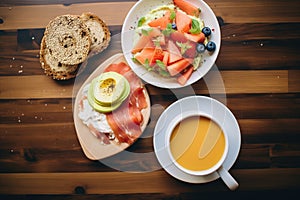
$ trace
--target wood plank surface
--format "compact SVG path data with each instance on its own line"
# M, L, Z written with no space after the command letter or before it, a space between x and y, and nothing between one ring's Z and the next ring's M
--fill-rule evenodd
M88 10L90 12L94 13L99 16L109 25L118 25L122 24L124 20L126 15L130 9L134 4L134 2L106 2L102 3L78 4L67 6L59 4L60 5L48 5L22 6L4 7L0 7L0 13L2 13L4 23L0 24L0 30L16 29L37 28L45 28L49 21L59 15L66 14L80 14ZM111 17L111 13L115 13L117 15L115 17ZM118 6L118 13L114 8ZM36 20L36 16L40 16L38 21ZM47 10L47 12L44 11Z
M8 174L0 174L0 180L8 180L4 182L0 181L0 193L21 194L73 194L77 187L82 187L86 194L108 194L149 193L173 193L179 191L183 193L188 192L195 192L205 188L212 184L215 186L210 190L215 192L224 190L223 183L219 180L205 185L199 184L192 185L169 178L169 175L163 171L157 171L159 172L143 173L123 173L119 172L93 173L38 173L34 174L30 173ZM300 177L300 173L299 170L286 168L287 169L274 169L276 170L264 169L234 170L232 172L233 176L237 176L239 181L246 183L238 189L240 190L258 190L270 189L274 190L279 189L299 189L298 181ZM264 174L264 179L255 185L251 184L254 180L259 179ZM124 187L124 183L131 183L126 187ZM277 175L281 173L281 177Z
M72 14L80 14L85 11L88 10L100 16L110 25L122 24L127 13L134 4L136 2L104 2L102 3L76 4L66 5L61 4L24 6L16 6L0 7L1 18L4 22L0 26L0 30L32 28L40 28L44 27L48 24L49 20L54 18L55 16L67 13ZM222 16L222 21L229 23L240 23L259 22L263 23L267 22L271 23L290 22L300 22L300 16L299 12L300 6L295 1L276 1L264 0L254 4L250 1L242 1L241 4L234 4L230 1L222 1L212 2L208 1L208 4L213 8L216 15L218 16ZM115 12L115 6L119 6L118 12ZM34 20L36 16L40 16L38 20ZM112 13L116 15L113 17L109 17ZM288 13L286 13L286 9L290 9ZM253 14L253 10L256 10L255 14ZM43 11L47 9L47 13Z
M227 100L222 102L229 107L238 119L263 119L267 118L272 119L300 118L299 108L300 110L300 98L299 94L250 94L236 95L234 94L225 96L221 95L211 95L215 98L221 101L225 98ZM33 124L56 123L60 122L64 123L73 122L72 114L72 99L21 99L19 100L1 100L0 109L0 124ZM152 108L152 116L150 117L157 119L163 110L170 104L179 98L169 92L170 93L163 96L158 94L151 96ZM288 109L289 107L294 109Z
M9 151L10 149L35 148L59 148L64 149L68 147L71 151L73 147L77 147L78 142L76 137L76 133L72 123L54 123L32 124L23 124L16 122L19 124L4 125L0 125L3 130L1 133L1 137L3 140L1 148ZM265 144L286 143L297 144L296 140L298 135L297 128L297 124L299 123L299 119L279 119L275 120L269 119L241 119L238 121L243 134L243 141L249 144L258 144L260 143ZM152 135L145 137L148 139L141 139L140 143L145 145L146 151L152 151ZM147 131L153 133L154 126L149 126ZM21 137L23 141L16 141ZM273 123L277 123L272 126L269 126ZM20 128L22 128L22 132L19 132ZM31 140L32 136L36 140Z
M124 171L105 164L105 160L93 161L86 157L79 143L73 121L73 105L76 92L87 77L107 58L121 51L120 33L124 19L130 8L138 1L134 0L89 0L85 1L79 0L2 0L0 4L0 199L45 199L72 199L76 200L89 199L187 199L191 200L202 199L290 199L299 194L300 184L300 78L300 58L299 54L300 38L300 4L298 0L244 0L240 1L226 0L206 0L216 15L221 29L222 44L216 64L205 77L189 87L180 89L162 89L146 84L151 100L151 117L144 134L125 151L142 155L146 153L150 155L146 161L136 157L129 159L118 154L110 158L113 165L123 166ZM191 95L200 95L209 96L221 102L229 108L237 119L241 132L241 148L237 159L230 171L240 184L237 191L231 192L220 179L204 184L192 184L179 181L167 173L159 164L153 151L153 133L158 119L164 110L176 100ZM76 79L65 81L56 81L44 75L39 62L40 43L49 20L61 14L80 14L87 11L102 17L109 26L112 37L111 45L103 52L87 60L88 66ZM130 173L125 171L149 170L147 173Z
M207 75L202 82L202 85L195 87L195 92L200 94L215 93L221 93L225 90L227 94L238 93L264 93L268 92L281 93L288 93L288 71L283 70L253 71L247 71L224 71L220 73L211 71ZM70 98L74 96L73 90L81 86L74 86L72 81L60 82L62 81L55 81L50 78L43 75L44 76L18 76L0 77L0 99L20 99L49 98ZM215 81L219 75L222 77L221 81ZM203 88L203 84L207 85L210 89ZM21 84L13 84L16 82ZM243 81L242 83L240 77Z

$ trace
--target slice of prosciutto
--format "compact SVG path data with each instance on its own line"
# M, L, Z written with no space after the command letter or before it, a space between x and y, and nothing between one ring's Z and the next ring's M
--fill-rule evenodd
M128 98L124 101L120 107L110 113L106 114L106 118L108 123L113 131L116 137L120 143L126 143L131 144L142 134L141 126L143 122L143 116L141 111L148 107L147 103L144 89L143 85L141 81L126 63L122 62L119 63L115 63L108 66L105 70L105 72L113 71L118 73L122 75L127 79L130 84L130 93Z

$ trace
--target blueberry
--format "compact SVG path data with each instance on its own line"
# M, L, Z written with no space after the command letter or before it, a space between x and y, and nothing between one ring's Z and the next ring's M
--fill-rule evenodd
M202 30L202 34L203 32L206 37L207 37L211 35L211 29L208 27L204 27Z
M206 48L208 52L209 50L211 52L215 50L216 48L216 44L214 42L210 41L206 44Z
M202 43L198 43L196 47L197 52L199 53L203 53L205 50L205 45Z
M174 23L172 23L172 29L177 29L177 25Z

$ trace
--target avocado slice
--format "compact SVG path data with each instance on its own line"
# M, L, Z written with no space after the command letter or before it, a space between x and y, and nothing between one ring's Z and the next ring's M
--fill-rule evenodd
M88 95L88 100L91 106L96 110L100 112L105 113L110 112L118 108L128 96L130 92L130 85L126 78L123 76L115 72L105 72L93 80L89 88Z

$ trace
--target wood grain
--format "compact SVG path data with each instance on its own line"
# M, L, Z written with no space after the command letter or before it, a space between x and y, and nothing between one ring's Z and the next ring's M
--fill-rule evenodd
M240 95L236 94L226 95L213 95L211 96L222 102L229 107L238 119L290 119L296 119L300 117L299 108L300 110L300 96L296 94L246 94ZM18 100L0 100L0 124L33 124L58 123L73 123L72 112L73 105L72 103L72 99L22 99ZM162 90L166 95L160 95L157 91L157 95L152 95L152 120L157 120L163 110L167 108L167 106L178 99L171 91ZM286 109L289 107L294 109Z
M195 92L200 94L215 93L224 93L224 88L227 94L242 93L264 93L268 92L279 93L284 93L288 92L288 71L284 70L270 70L266 71L260 70L262 71L226 71L216 72L212 71L208 73L204 80L195 86ZM53 80L49 77L43 75L41 76L35 75L37 76L6 76L0 77L0 99L16 99L14 98L23 99L48 98L70 98L75 97L72 90L76 91L77 85L73 86L73 80L62 82ZM203 88L203 84L207 85L210 89ZM221 76L221 81L215 81L218 77ZM155 94L155 91L150 91L150 93ZM21 84L13 84L16 82ZM241 79L245 81L240 82ZM180 90L184 92L184 89Z
M288 85L289 89L289 92L297 92L297 91L300 87L300 81L299 79L300 75L300 71L298 70L291 70L288 75L289 77L289 81Z
M19 194L73 194L76 187L82 187L87 194L111 194L116 193L120 194L137 193L154 193L195 192L200 189L204 189L213 183L214 187L211 191L224 191L224 185L220 180L204 185L200 184L196 185L192 185L181 182L174 179L170 179L169 175L163 171L159 171L157 172L132 174L132 173L113 172L99 173L42 173L38 173L0 174L0 180L8 180L4 182L6 183L0 182L0 193ZM240 191L247 190L259 190L270 189L274 190L279 189L299 189L299 185L297 183L300 177L300 172L296 169L262 169L236 170L232 171L233 176L237 177L238 181L246 183L239 188ZM254 186L251 183L262 176L264 174L264 179ZM125 187L124 188L124 183L131 183ZM283 176L276 176L280 174Z
M101 3L77 4L66 5L61 4L22 6L16 6L0 7L1 18L4 22L0 26L0 30L32 28L42 28L46 26L50 20L56 16L68 13L71 14L80 14L85 11L88 10L100 16L110 25L122 24L127 13L134 4L136 2L105 2ZM246 1L240 4L234 4L230 1L222 1L212 2L208 1L208 3L214 11L217 16L221 16L224 23L248 23L253 21L263 23L296 22L300 22L300 16L299 12L300 6L292 1L288 2L284 1L275 1L265 0L255 4L251 1ZM115 12L114 7L119 6L118 12ZM116 14L113 18L108 16L112 13ZM33 20L37 16L39 16L39 20ZM255 14L253 14L252 10L256 10ZM288 8L289 12L285 13ZM43 11L47 9L47 13ZM17 19L23 19L21 21Z
M0 7L0 13L2 13L2 18L4 23L0 24L0 30L22 29L43 28L49 23L49 21L59 15L68 14L75 14L79 15L84 12L88 11L93 13L101 17L108 25L118 25L122 24L124 20L126 15L130 9L134 4L134 2L105 2L103 3L77 4L73 4L69 6L61 5L62 4L54 5L46 5L22 6L4 7ZM115 7L118 7L118 12L115 12ZM39 16L39 20L35 20L37 15ZM113 12L115 15L114 17L110 17ZM47 12L44 11L47 10Z
M187 199L192 200L201 199L255 199L260 196L270 199L292 199L292 195L298 195L300 187L300 145L299 141L300 121L300 58L299 54L300 38L300 5L298 0L243 0L238 2L230 0L205 0L217 16L221 29L222 44L216 65L204 78L188 88L172 90L159 88L146 84L152 104L150 121L143 135L126 151L138 154L153 153L153 134L156 123L162 112L175 101L186 96L195 95L209 96L222 102L230 109L237 119L241 130L242 145L237 159L230 171L240 184L239 190L231 193L220 179L206 184L189 184L175 179L161 168L154 154L147 162L136 158L131 159L112 157L114 163L127 169L152 169L150 173L127 173L105 165L103 161L92 161L86 158L77 139L73 121L73 93L97 66L113 54L120 52L120 34L124 18L129 10L137 1L133 0L116 0L112 1L98 0L30 0L26 1L14 0L2 0L0 4L0 199L76 199ZM39 54L40 42L48 21L58 15L69 13L78 14L90 10L105 20L109 26L113 37L113 44L105 51L88 60L88 66L83 73L74 80L64 81L55 81L44 75L39 62Z

